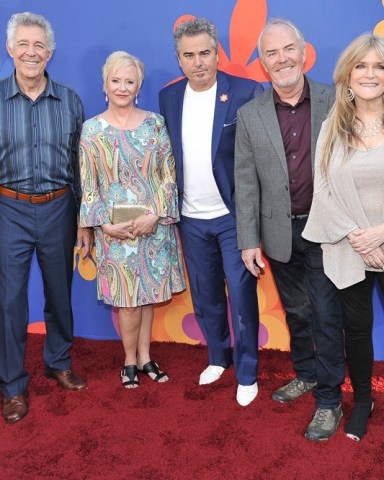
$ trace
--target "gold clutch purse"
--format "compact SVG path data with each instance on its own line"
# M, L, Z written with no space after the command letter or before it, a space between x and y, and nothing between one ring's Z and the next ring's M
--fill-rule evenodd
M112 216L111 223L113 224L122 223L134 220L138 218L139 216L149 214L149 208L144 205L114 205L112 211Z

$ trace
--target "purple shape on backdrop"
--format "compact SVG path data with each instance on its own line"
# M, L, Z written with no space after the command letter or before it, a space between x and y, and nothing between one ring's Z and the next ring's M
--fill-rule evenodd
M194 340L198 340L203 345L207 344L203 334L198 324L194 313L190 313L185 315L182 322L182 326L183 330L188 337ZM260 348L261 347L265 346L269 338L268 331L264 324L260 323L259 330L259 337L258 339ZM231 344L233 347L233 336L232 321L229 322L231 337ZM229 315L230 318L230 312ZM231 318L228 319L231 320Z
M259 336L258 334L259 347L263 347L267 344L269 337L268 331L264 324L263 325L260 321L259 328Z
M205 339L197 322L194 313L190 313L186 315L185 315L182 322L182 326L183 330L188 337L194 340L199 340L202 345L206 345L207 344Z

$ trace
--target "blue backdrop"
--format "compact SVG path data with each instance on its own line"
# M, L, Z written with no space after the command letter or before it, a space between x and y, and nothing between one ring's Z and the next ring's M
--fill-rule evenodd
M0 78L9 75L13 70L13 63L5 49L5 36L6 24L12 13L30 11L41 14L49 19L55 32L57 49L47 68L52 77L75 88L83 100L87 118L103 111L106 107L102 89L101 68L107 56L114 50L125 50L137 56L144 62L146 69L144 83L139 98L141 108L158 111L157 95L162 86L182 74L174 53L172 32L175 21L184 15L204 16L214 21L218 28L222 46L229 57L234 56L233 45L242 32L234 18L234 11L240 3L249 5L250 12L257 21L257 10L266 11L268 17L282 16L291 19L304 33L306 41L312 45L316 52L316 62L309 72L310 78L332 84L332 73L338 54L353 38L366 31L373 31L384 18L383 0L347 0L340 2L333 0L252 0L162 0L135 1L131 0L64 0L60 1L44 0L0 0L0 32L2 36L0 51ZM111 317L111 309L95 302L96 290L95 282L86 280L76 267L74 283L75 334L83 337L100 338L119 338ZM37 266L34 261L30 285L30 322L41 322L43 318L43 295L41 281ZM376 359L384 359L383 332L384 327L383 303L375 291L375 325L374 334ZM88 277L92 276L92 265L88 265ZM250 60L257 57L256 48Z

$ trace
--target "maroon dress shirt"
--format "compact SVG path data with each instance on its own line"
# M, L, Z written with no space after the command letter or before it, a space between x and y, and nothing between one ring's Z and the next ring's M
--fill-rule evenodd
M308 82L305 78L304 88L300 98L296 105L293 106L281 100L275 90L273 91L276 111L279 124L284 145L289 176L289 184L291 200L291 213L297 215L309 213L313 195L312 165L311 158L311 117L310 94Z

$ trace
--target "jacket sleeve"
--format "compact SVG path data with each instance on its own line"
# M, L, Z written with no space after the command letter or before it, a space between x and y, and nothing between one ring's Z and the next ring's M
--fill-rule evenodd
M346 207L345 203L347 199L338 198L338 190L333 187L332 181L338 181L329 169L328 173L324 173L321 167L324 138L329 124L326 120L322 125L316 148L314 184L314 195L308 220L302 236L308 240L320 243L327 243L334 244L339 242L355 229L359 228ZM340 151L342 147L338 146L339 154L343 155ZM336 177L342 173L338 171Z
M238 246L240 250L251 248L256 248L260 246L259 221L259 200L260 196L258 179L255 160L249 134L241 109L238 112L235 146L235 196L237 227Z

